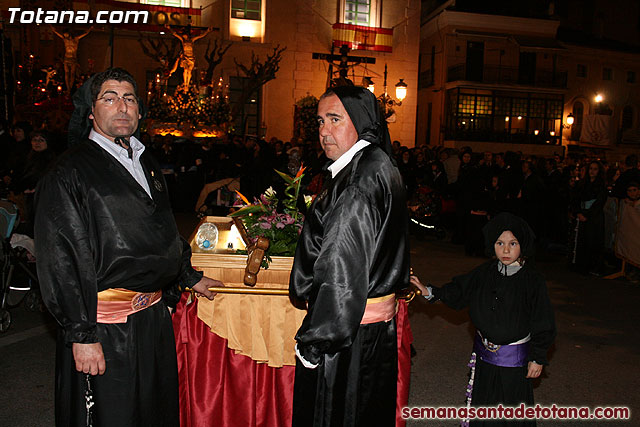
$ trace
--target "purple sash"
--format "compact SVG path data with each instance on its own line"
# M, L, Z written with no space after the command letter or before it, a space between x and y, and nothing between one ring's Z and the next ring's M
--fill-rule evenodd
M519 344L505 345L499 346L492 344L489 345L490 351L484 344L482 339L479 334L476 334L474 342L474 351L479 359L485 362L496 366L505 367L519 367L526 366L529 348L529 342Z

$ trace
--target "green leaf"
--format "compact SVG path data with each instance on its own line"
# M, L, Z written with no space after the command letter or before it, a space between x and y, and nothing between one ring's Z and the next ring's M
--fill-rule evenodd
M295 179L290 176L289 175L282 172L274 169L283 179L286 183L290 185L293 183L294 180Z
M239 217L248 215L252 213L261 212L267 212L266 208L265 208L261 205L248 205L234 212L229 214L228 216L233 217Z

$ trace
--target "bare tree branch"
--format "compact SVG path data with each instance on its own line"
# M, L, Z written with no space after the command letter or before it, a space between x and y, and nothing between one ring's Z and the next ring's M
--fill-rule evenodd
M172 38L169 44L163 37L155 40L151 38L143 38L141 34L140 35L139 42L144 54L160 64L164 76L169 75L171 69L179 55L179 44L177 40Z
M219 39L215 39L214 42L213 49L209 50L210 46L210 41L208 42L207 49L205 54L205 58L208 63L208 67L204 79L206 84L212 84L213 75L215 68L219 65L228 49L231 47L232 43L229 43L225 45L224 41L220 40L220 45L218 45Z
M238 114L244 114L244 106L246 102L258 89L269 81L274 79L279 69L279 64L282 58L282 54L286 49L286 47L281 48L278 44L273 50L272 54L268 55L265 61L261 62L259 57L252 51L251 63L248 67L243 64L239 63L234 59L235 64L238 71L238 75L244 75L247 79L242 91L241 96L236 105L235 103L232 113L232 117L238 117Z

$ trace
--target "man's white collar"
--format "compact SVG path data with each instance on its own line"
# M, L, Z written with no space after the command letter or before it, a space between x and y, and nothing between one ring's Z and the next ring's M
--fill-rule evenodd
M364 148L371 144L369 141L363 140L359 140L348 150L341 156L331 164L328 168L331 172L333 178L345 167L350 163L355 154Z
M116 143L110 140L104 136L92 129L88 138L98 143L103 148L112 154L114 157L123 156L128 158L127 150L122 147ZM141 155L145 148L143 144L132 135L129 139L129 144L133 150L133 154L136 159Z

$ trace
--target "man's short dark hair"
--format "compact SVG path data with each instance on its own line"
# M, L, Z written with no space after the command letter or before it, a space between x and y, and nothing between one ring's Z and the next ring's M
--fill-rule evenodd
M133 85L135 95L137 96L137 83L131 74L127 71L118 67L114 67L106 70L95 75L90 88L91 92L92 103L94 106L96 101L104 83L109 80L114 80L120 82L127 82Z

